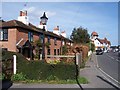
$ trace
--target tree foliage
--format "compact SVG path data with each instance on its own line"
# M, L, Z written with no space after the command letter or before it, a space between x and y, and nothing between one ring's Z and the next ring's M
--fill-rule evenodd
M87 29L85 29L81 27L77 28L74 28L70 37L71 39L72 41L73 39L73 42L78 44L81 43L89 43L90 39L90 35L88 33Z

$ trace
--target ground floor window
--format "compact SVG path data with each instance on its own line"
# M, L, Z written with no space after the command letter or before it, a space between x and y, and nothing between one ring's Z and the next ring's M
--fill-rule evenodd
M48 48L47 51L47 55L50 55L50 48Z
M56 55L56 49L54 49L54 55Z
M59 55L60 54L60 50L58 48L57 50L57 54Z

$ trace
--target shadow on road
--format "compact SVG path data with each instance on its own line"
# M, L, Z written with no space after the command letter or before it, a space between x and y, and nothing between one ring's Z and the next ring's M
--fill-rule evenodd
M2 80L2 89L0 90L8 90L13 84L14 83L10 80Z
M109 84L115 88L115 90L120 90L120 88L118 88L118 87L114 85L110 82L100 76L96 76L99 78Z

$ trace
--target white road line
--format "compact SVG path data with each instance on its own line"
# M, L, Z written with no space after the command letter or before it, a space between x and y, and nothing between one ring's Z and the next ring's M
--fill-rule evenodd
M98 60L97 60L97 57L95 56L96 57L97 67L96 69L98 68L102 73L105 73L103 75L105 78L108 79L106 76L107 76L110 78L114 81L119 84L119 86L114 83L114 85L120 88L120 82L115 79L108 74L100 68L98 64ZM113 82L110 80L109 81L111 81L111 83ZM107 75L105 76L105 75ZM104 75L105 74L105 75Z
M99 69L102 73L105 73L103 74L104 77L105 77L106 79L108 79L106 76L108 76L110 78L109 80L112 82L110 79L111 79L116 82L117 84L116 84L113 82L115 86L116 86L120 88L120 82L115 79L101 69L100 67ZM104 74L106 74L104 75ZM107 75L105 76L105 75ZM118 85L119 84L119 85Z
M115 61L120 62L118 59L116 59L111 56L107 54L106 55L112 59L117 60Z
M110 78L119 84L120 84L120 82L115 79L104 71L100 68L99 69L99 70Z
M102 74L106 80L109 80L109 82L110 82L119 88L120 88L120 82L118 82L116 79L112 78L111 76L104 72L100 67L99 69L101 72L104 73L104 74ZM116 84L110 80L111 79L114 81L118 84ZM110 79L107 78L106 76L108 76ZM104 74L106 74L104 75ZM106 75L106 76L105 75Z

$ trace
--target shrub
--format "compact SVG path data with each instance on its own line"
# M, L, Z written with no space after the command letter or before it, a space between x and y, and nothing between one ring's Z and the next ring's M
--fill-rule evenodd
M49 79L48 80L52 79L67 80L69 80L67 79L71 80L75 79L75 75L76 69L75 65L71 64L72 65L68 64L61 63L55 64L49 64L43 61L34 61L30 60L32 61L27 61L25 57L22 55L18 53L8 52L6 52L3 57L3 58L7 59L6 58L14 57L12 55L16 54L17 56L17 73L19 73L12 77L13 80L22 80L26 79L33 80L45 80ZM22 75L21 73L22 71Z
M3 80L5 78L5 74L4 73L0 73L0 80Z
M22 81L26 80L25 74L24 76L22 73L17 73L19 74L14 74L11 79L11 80L16 81Z

